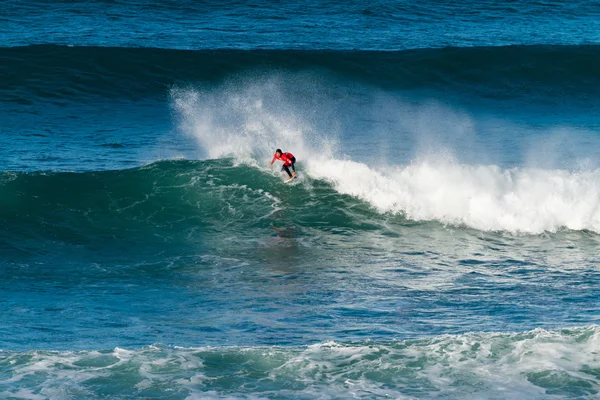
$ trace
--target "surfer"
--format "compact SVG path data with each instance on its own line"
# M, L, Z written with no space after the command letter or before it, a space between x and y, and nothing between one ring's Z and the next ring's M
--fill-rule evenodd
M296 159L292 153L287 152L283 153L281 149L277 149L269 166L270 168L275 161L275 160L279 160L283 161L282 171L285 171L289 177L288 181L296 177L295 165ZM292 172L289 171L291 166Z

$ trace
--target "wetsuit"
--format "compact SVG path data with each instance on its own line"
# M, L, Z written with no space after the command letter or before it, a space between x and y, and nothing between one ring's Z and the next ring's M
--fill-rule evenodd
M272 160L272 164L276 159L283 161L284 165L283 163L282 170L284 171L288 174L290 178L292 177L292 173L290 171L290 166L293 172L295 172L295 167L294 165L296 161L296 158L292 155L294 154L287 152L289 153L283 153L279 157L276 152Z

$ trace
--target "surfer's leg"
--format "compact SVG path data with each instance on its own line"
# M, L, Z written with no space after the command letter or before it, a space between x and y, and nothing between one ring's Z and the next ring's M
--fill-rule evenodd
M284 165L282 166L282 170L286 172L289 176L291 179L292 175L292 174L289 169L288 166Z
M295 177L296 176L295 165L296 160L294 156L291 161L292 161L291 167L293 172L293 176Z

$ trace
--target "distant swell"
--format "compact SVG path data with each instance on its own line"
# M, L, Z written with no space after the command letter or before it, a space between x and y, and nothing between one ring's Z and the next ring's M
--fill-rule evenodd
M344 85L356 83L373 85L388 89L450 91L470 96L503 100L526 98L530 101L560 103L568 97L597 104L599 99L597 88L600 84L600 46L520 46L430 49L398 51L369 51L233 50L205 50L197 51L139 48L72 47L49 45L32 46L0 49L0 92L4 99L23 104L41 99L64 99L90 95L113 98L136 99L165 96L170 88L176 85L215 84L234 75L251 75L287 72L311 72L325 80L339 78Z

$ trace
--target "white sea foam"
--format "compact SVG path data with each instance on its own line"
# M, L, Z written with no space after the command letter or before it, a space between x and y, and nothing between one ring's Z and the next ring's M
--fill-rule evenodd
M311 179L327 180L340 193L360 198L382 213L396 213L418 221L435 221L456 226L464 226L487 231L506 231L515 233L536 234L564 229L593 231L600 234L600 169L589 168L574 171L548 168L544 169L525 167L506 169L493 165L475 165L458 162L447 152L437 149L443 156L430 156L418 158L403 165L375 166L340 156L336 134L323 135L322 124L306 116L310 112L289 101L276 78L245 85L232 85L219 90L173 90L174 108L180 117L182 130L195 139L207 158L233 156L238 161L264 169L276 147L293 151L308 179L302 184L309 185ZM473 129L464 115L453 119L445 115L444 120L458 121L461 138ZM427 136L429 142L434 141L431 136Z
M313 178L327 180L341 193L355 196L368 202L380 212L402 213L411 220L436 220L446 224L463 225L481 230L518 232L534 234L566 228L576 230L588 230L600 233L600 170L572 172L562 170L516 169L503 170L496 166L472 166L455 163L423 161L404 166L397 166L385 171L379 171L357 162L338 160L308 160L307 171Z
M105 351L0 353L0 396L11 398L104 398L117 388L122 397L167 396L192 399L203 398L311 398L391 398L502 399L591 398L600 394L600 326L593 326L555 330L538 329L520 333L470 333L458 335L447 335L408 341L371 341L356 343L326 342L305 347L215 347L193 348L150 346L139 349Z

